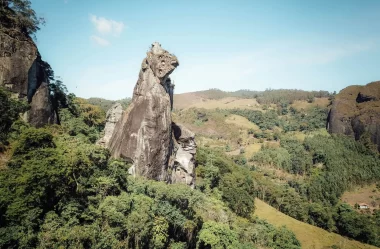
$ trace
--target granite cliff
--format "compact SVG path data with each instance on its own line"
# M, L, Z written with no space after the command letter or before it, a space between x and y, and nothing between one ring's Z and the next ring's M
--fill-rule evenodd
M18 31L7 29L2 29L0 32L0 85L7 88L17 97L21 99L25 99L30 103L31 109L24 115L26 120L36 127L40 127L46 124L51 124L57 121L56 120L49 96L48 80L43 66L44 64L36 46L32 39L28 36Z
M376 81L363 86L350 86L340 91L340 92L335 98L333 102L328 116L327 127L330 133L335 133L348 135L354 137L357 141L364 135L368 136L372 142L376 145L380 152L380 81Z
M173 124L171 115L174 85L171 81L169 76L179 64L177 57L163 49L159 43L154 43L148 52L146 57L142 62L138 80L135 86L131 104L120 119L116 124L112 135L107 146L110 150L113 157L118 158L122 158L132 163L130 171L131 175L136 175L160 181L165 181L170 183L179 182L194 186L194 156L196 147L193 134L181 125Z

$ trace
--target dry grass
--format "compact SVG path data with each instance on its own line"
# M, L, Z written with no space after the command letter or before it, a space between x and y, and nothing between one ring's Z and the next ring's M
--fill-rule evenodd
M183 109L192 108L190 107L209 109L217 109L215 108L224 109L231 109L238 108L243 109L262 110L262 109L256 100L257 99L242 99L234 97L230 97L219 99L203 99L198 96L193 96L195 97L191 101L187 100L189 104L185 107L183 107ZM177 107L180 109L182 108ZM182 103L181 106L183 106Z
M343 201L353 206L357 203L364 203L368 204L371 210L380 208L380 190L376 188L376 184L373 184L368 186L363 187L359 187L351 191L348 191L344 193L341 199ZM375 207L371 203L374 202L373 204L376 204Z
M294 101L294 102L291 106L297 110L305 109L303 110L305 110L309 108L318 106L321 107L326 107L330 104L330 100L327 98L315 98L314 101L315 102L309 103L306 101Z
M11 157L11 150L9 147L5 152L1 153L0 154L0 171L1 169L5 169L7 168L7 164Z
M183 94L175 94L174 97L174 109L183 109L188 108L192 105L205 99L195 93L185 93Z
M256 144L251 144L246 146L245 149L245 154L247 158L251 158L254 154L261 150L261 148L263 144L261 143L254 143Z
M308 249L321 249L328 248L334 245L338 246L342 249L376 249L377 247L365 244L352 240L343 237L337 234L328 232L320 228L301 222L286 215L278 211L272 207L257 198L255 202L256 208L255 214L259 217L266 220L270 223L276 226L281 226L285 225L289 229L294 232L296 236L301 243L303 248Z
M225 121L225 122L229 124L233 124L242 128L248 129L259 130L259 127L255 124L251 122L246 118L238 115L233 115L235 114L228 116Z

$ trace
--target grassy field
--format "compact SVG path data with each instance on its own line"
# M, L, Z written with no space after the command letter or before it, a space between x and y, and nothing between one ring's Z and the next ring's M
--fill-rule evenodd
M251 122L246 118L239 115L234 115L234 114L228 116L225 121L227 123L236 125L242 128L248 129L252 129L255 131L259 130L259 127L255 124Z
M245 99L233 97L229 97L218 99L209 99L203 98L193 93L188 93L184 94L179 94L174 96L174 109L186 109L194 107L196 108L213 109L219 108L220 109L232 109L236 108L245 109L262 110L260 104L254 99Z
M294 102L291 106L297 110L305 109L303 110L305 110L311 107L315 107L317 106L322 107L326 107L330 104L330 100L327 98L315 98L314 101L315 102L309 103L306 101L294 101Z
M363 187L359 187L351 191L347 192L344 193L341 199L342 201L346 202L352 206L354 206L356 202L357 203L365 203L369 205L370 210L377 209L380 207L380 189L377 189L375 184L374 184L367 186Z
M281 226L285 225L289 229L294 232L296 236L300 241L302 245L302 248L309 249L325 249L330 248L334 245L339 246L336 248L343 249L376 249L377 247L365 244L352 240L350 240L339 235L334 233L330 233L320 228L301 222L286 215L278 211L272 207L257 198L255 201L256 209L255 213L258 217L266 220L270 223L276 226Z

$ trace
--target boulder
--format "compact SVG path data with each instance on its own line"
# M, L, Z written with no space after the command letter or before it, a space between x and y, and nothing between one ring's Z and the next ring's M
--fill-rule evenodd
M363 86L350 86L340 91L339 95L336 95L328 116L327 127L330 133L344 134L353 137L358 140L365 134L367 134L372 142L377 145L378 150L380 151L380 81L376 81Z
M56 123L55 113L52 108L50 100L49 88L47 83L42 83L34 94L30 105L30 109L27 113L27 121L32 125L38 128L43 126L47 124L52 124Z
M115 129L116 124L120 119L122 116L124 112L123 111L122 105L120 103L116 103L107 111L106 116L106 123L104 131L104 136L96 143L99 145L103 147L107 148L110 140Z
M108 146L113 157L118 158L122 158L133 163L130 171L133 175L137 175L156 180L163 181L170 181L170 177L168 173L168 164L171 153L172 139L171 96L173 92L173 85L170 80L169 76L179 64L177 58L161 47L159 43L154 43L148 52L146 57L142 62L138 80L135 86L131 103L125 112L123 116L116 125Z

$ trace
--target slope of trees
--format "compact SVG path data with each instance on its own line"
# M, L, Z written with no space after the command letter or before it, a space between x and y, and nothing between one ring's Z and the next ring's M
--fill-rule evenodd
M281 169L293 174L298 174L306 176L300 180L291 180L284 186L277 185L257 174L258 185L262 185L258 189L258 197L264 200L281 211L297 219L320 227L330 231L335 231L341 234L369 244L380 246L380 227L376 225L378 221L378 216L369 214L361 214L348 205L340 202L340 198L345 191L355 186L365 185L380 181L380 162L378 154L351 138L343 136L328 136L315 135L306 138L303 143L291 138L285 137L281 139L281 148L275 148L265 147L252 158L253 163L258 167L268 165Z
M104 117L93 116L94 109L82 99L74 98L67 107L60 110L61 118L61 126L54 125L39 129L33 128L22 122L13 127L11 134L12 156L5 169L0 170L0 248L163 248L248 248L265 247L281 249L285 247L298 249L300 245L294 234L285 228L276 228L266 222L253 217L255 189L251 178L245 174L249 171L236 165L230 160L216 155L209 158L208 151L200 149L198 159L205 176L199 190L192 190L184 185L169 185L159 182L130 177L127 172L130 165L122 161L111 159L108 151L93 144L98 134Z
M0 0L0 21L1 27L4 27L8 29L18 30L28 36L34 35L40 28L40 25L43 25L46 21L42 18L37 16L35 12L31 7L31 2L28 0Z
M26 102L21 100L15 99L11 97L11 93L4 88L0 87L0 114L1 112L0 119L0 152L5 149L4 144L6 146L7 142L8 135L14 122L19 119L19 115L27 110L28 106Z
M96 105L106 112L111 108L114 104L119 103L122 105L123 109L126 109L129 104L130 104L131 100L130 98L126 98L114 101L101 98L92 97L92 98L87 99L87 102L93 105Z

